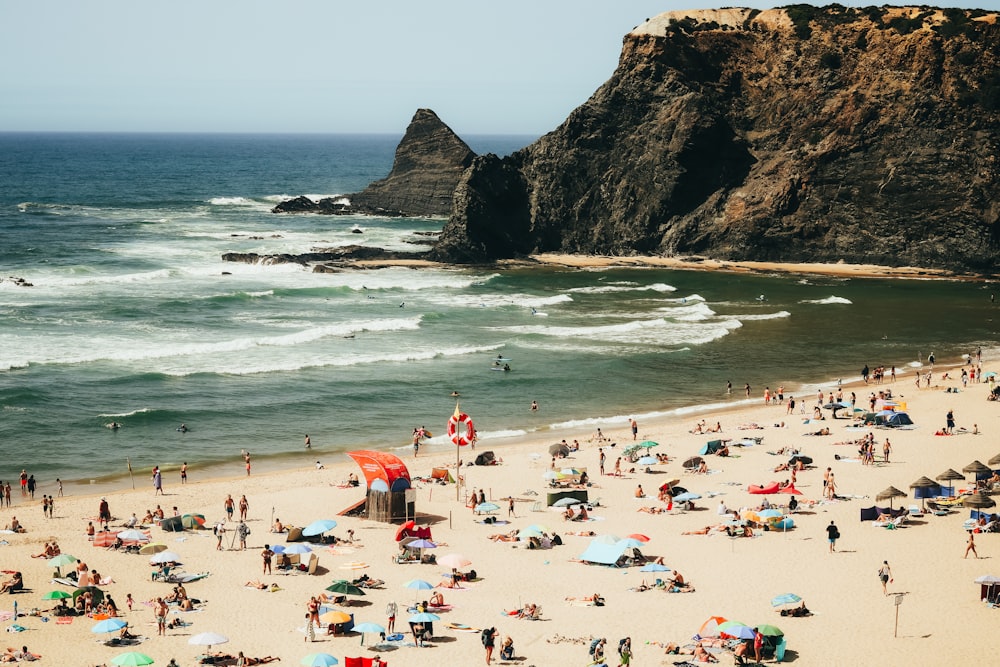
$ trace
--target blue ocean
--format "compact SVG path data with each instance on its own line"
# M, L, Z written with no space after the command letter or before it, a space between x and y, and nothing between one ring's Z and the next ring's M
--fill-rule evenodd
M399 136L0 134L0 480L28 469L46 489L58 477L71 485L128 485L129 465L146 485L150 468L159 464L169 481L184 460L197 475L241 474L241 450L251 450L257 469L302 466L358 448L410 451L410 431L421 424L435 435L421 451L452 451L442 433L458 399L480 432L480 448L501 448L513 437L567 427L625 431L628 416L669 415L688 421L697 410L742 401L745 382L757 398L766 386L804 392L859 376L862 365L894 365L908 387L915 368L932 352L942 361L994 344L997 334L991 284L933 280L845 279L799 275L738 274L627 268L579 270L545 267L502 270L393 268L320 274L298 265L223 263L224 252L292 253L359 243L401 250L426 250L426 233L440 230L445 220L274 215L269 210L278 202L301 194L316 197L355 192L389 172ZM467 136L473 151L509 154L535 137ZM492 370L497 355L509 358L510 372Z

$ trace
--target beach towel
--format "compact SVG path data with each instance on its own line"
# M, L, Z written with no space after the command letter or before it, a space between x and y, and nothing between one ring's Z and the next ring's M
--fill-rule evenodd
M70 624L73 622L74 618L70 616L61 616L56 618L56 624Z

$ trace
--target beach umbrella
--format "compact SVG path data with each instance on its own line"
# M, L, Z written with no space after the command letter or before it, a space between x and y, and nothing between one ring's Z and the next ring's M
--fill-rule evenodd
M494 503L490 502L486 502L484 503L480 503L476 505L475 510L478 513L484 513L495 512L499 510L499 506Z
M996 502L992 498L981 491L979 491L963 498L962 503L963 507L982 508L987 508L995 506Z
M312 667L330 667L339 664L339 661L333 656L327 653L314 653L305 656L300 660L300 664Z
M767 624L757 625L757 632L765 636L774 637L781 637L785 633L775 626Z
M993 575L983 575L974 580L974 583L983 584L1000 584L1000 577Z
M150 559L150 564L159 564L175 562L181 562L181 556L175 552L168 550L164 550L153 555Z
M145 533L135 529L127 529L117 533L117 537L124 541L133 541L146 542L152 539Z
M302 529L302 535L307 537L319 535L335 528L338 522L328 519L314 521Z
M642 466L647 466L656 465L660 461L654 456L644 456L636 461L636 464Z
M992 474L992 470L987 466L983 464L980 461L976 460L963 468L963 472L971 474L981 475L987 475Z
M406 548L413 549L432 549L437 547L437 544L429 540L425 539L418 539L410 542L406 544Z
M64 591L59 590L55 590L49 592L42 596L42 599L47 600L67 599L72 598L72 594Z
M128 623L120 618L108 618L98 622L91 629L92 633L102 634L114 632L121 630Z
M181 522L183 527L191 529L195 529L204 528L206 521L205 516L200 514L184 514L181 518Z
M95 605L101 602L104 598L104 591L95 586L86 586L76 589L72 595L74 600L85 593L91 593L93 602Z
M741 518L746 521L760 522L761 518L757 512L752 510L748 510L740 513Z
M112 658L111 663L115 665L127 667L138 667L153 664L154 660L149 656L143 653L137 652L127 652Z
M948 481L948 488L952 490L952 481L957 480L964 480L965 476L952 469L949 469L934 478L940 481ZM953 493L948 494L953 496Z
M294 543L289 545L284 545L282 553L289 554L304 554L312 552L312 548L305 544L301 543Z
M456 553L452 553L437 559L437 563L446 567L457 569L471 565L472 562L467 558L460 554Z
M534 530L544 533L548 533L550 534L554 532L552 528L546 525L534 523L527 527L527 529Z
M344 595L365 596L366 594L361 588L345 580L337 580L325 589L326 591L343 594Z
M361 633L361 645L364 645L364 635L369 633L376 634L381 634L386 632L386 629L382 626L376 623L368 622L356 624L353 629L355 631Z
M405 588L419 590L429 590L434 588L434 585L424 580L418 579L414 579L404 583L403 586Z
M439 621L441 617L436 614L425 612L412 615L408 619L408 623L423 623Z
M585 502L578 499L570 497L564 497L554 502L552 506L557 507L566 507L581 504Z
M333 624L337 625L349 622L351 618L350 614L332 608L331 610L321 614L319 617L322 624L327 625Z
M55 567L56 571L57 577L61 577L61 573L60 568L65 565L69 565L78 561L76 557L66 553L61 553L47 560L47 564Z
M778 509L766 509L758 512L759 517L763 519L778 519L784 516L784 512Z
M802 598L794 593L785 593L777 596L771 600L772 607L776 607L789 604L793 604L801 602Z
M745 624L733 621L727 621L718 625L719 633L739 639L753 639L755 635L752 628Z
M560 456L565 457L570 453L569 446L561 443L557 443L549 446L548 451L551 456Z
M683 462L682 467L688 469L697 467L701 465L704 461L703 457L698 456L694 456L687 459Z
M925 476L923 476L908 486L912 489L933 488L941 486L936 481L932 480ZM921 505L923 507L926 499L921 497L922 502Z
M188 642L190 645L207 646L209 652L212 646L215 646L229 642L229 638L218 633L210 632L204 632L195 635L189 638Z
M703 637L718 636L719 634L719 626L728 621L724 617L718 616L711 616L702 624L697 633L699 635Z
M639 571L642 572L663 572L668 571L672 569L664 565L658 563L652 562L643 566Z
M672 498L676 502L686 502L701 499L702 496L696 493L690 492L685 492L677 495Z
M517 535L519 540L524 540L532 537L541 538L543 533L533 528L526 528L520 530Z
M637 445L637 447L647 449L647 450L653 447L659 446L659 443L647 440L642 442Z
M877 501L890 500L890 509L892 509L892 502L894 498L901 497L906 497L907 494L900 490L892 486L890 486L877 494L876 499Z
M149 543L140 548L139 553L142 555L153 555L168 550L168 545L161 543Z
M564 475L578 475L582 473L579 469L572 467L568 467L566 468L562 468L559 472Z
M988 460L988 464L991 466L998 465L1000 465L1000 454L998 454Z
M554 470L547 470L542 476L543 479L551 481L561 479L565 476Z

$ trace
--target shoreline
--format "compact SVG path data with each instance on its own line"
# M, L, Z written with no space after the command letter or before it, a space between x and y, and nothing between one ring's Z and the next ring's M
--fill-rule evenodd
M558 253L539 253L524 259L499 260L494 264L499 268L520 268L546 266L587 269L604 268L655 268L692 271L709 271L735 273L772 273L818 275L847 278L872 278L973 281L991 282L996 279L994 275L955 272L951 270L919 267L895 267L871 264L771 262L718 260L699 256L685 256L681 257L582 255ZM428 268L462 268L462 265L447 264L429 260L409 259L405 260L356 260L342 266L363 269L375 269L387 267Z

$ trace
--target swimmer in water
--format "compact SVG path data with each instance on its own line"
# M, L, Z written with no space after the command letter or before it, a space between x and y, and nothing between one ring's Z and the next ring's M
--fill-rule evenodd
M452 391L450 395L452 397L457 397L460 395L458 391Z
M182 423L177 429L177 431L182 432L187 432L188 428L185 423Z

